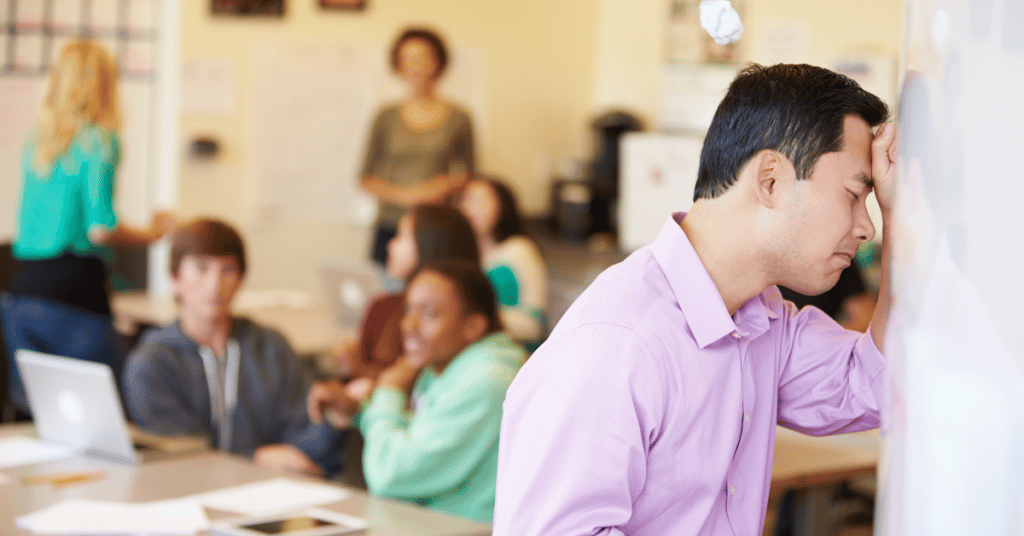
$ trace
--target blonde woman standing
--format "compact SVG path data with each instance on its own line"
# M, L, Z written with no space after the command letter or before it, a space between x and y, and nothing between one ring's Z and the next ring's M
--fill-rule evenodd
M50 72L48 89L34 132L29 135L21 155L22 187L13 252L17 264L8 295L3 297L2 308L10 371L8 394L16 409L29 414L28 404L14 358L15 350L22 348L107 363L119 375L121 366L116 352L107 290L104 258L109 256L108 245L145 245L159 238L175 223L171 215L157 213L148 229L136 229L119 222L114 206L115 175L120 161L120 112L118 103L116 63L104 49L89 41L76 41L65 46Z

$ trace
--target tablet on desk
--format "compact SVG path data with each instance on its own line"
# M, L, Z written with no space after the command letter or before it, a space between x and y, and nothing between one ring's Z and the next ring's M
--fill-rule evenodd
M367 525L365 519L317 508L311 508L302 511L281 515L262 517L248 517L236 518L215 522L211 526L211 532L217 536L328 536L354 534L363 531Z

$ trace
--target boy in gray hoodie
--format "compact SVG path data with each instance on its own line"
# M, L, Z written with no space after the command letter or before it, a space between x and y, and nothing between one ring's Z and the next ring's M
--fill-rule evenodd
M239 233L225 223L209 219L198 219L176 230L172 236L171 259L172 282L179 305L179 320L163 328L147 332L127 360L123 375L127 406L132 422L155 433L205 435L217 449L253 458L257 464L325 477L339 470L342 433L325 424L313 425L306 414L305 401L309 385L291 348L281 333L231 314L231 304L245 273L244 245Z

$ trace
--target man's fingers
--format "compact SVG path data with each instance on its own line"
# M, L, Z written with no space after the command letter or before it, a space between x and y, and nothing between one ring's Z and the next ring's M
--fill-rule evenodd
M883 123L879 128L872 143L874 152L880 156L889 156L893 147L895 138L895 129L893 123Z
M872 169L873 177L876 183L880 180L885 180L892 170L894 165L895 153L895 129L893 123L883 123L878 129L871 146Z

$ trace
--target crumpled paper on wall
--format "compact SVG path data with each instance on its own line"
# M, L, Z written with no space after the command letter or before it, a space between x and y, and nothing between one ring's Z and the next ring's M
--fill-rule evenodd
M700 15L701 25L718 44L727 45L736 41L742 36L743 26L738 14L729 0L702 0L700 7Z

